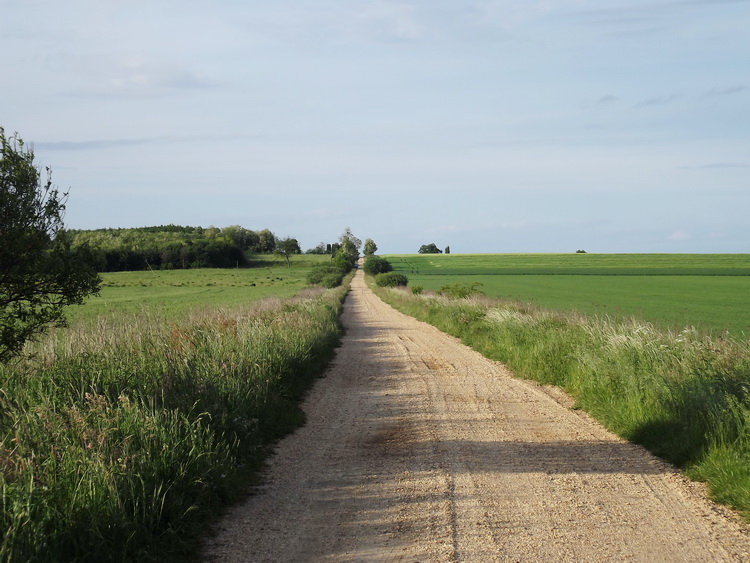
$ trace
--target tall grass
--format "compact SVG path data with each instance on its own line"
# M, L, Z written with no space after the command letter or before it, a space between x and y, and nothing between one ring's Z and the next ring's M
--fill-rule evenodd
M578 407L587 411L616 433L647 448L685 470L689 476L707 482L714 498L741 510L750 521L750 340L711 339L689 328L678 333L659 331L652 326L634 320L617 322L610 319L552 312L524 305L481 298L453 299L432 295L413 295L403 291L378 289L380 296L403 311L458 337L485 355L508 365L517 375L563 388L575 398Z
M332 356L340 335L338 317L346 288L285 300L271 299L233 310L216 309L174 320L147 314L102 318L53 334L30 350L31 358L0 368L0 527L4 532L0 545L0 561L93 561L142 560L189 552L194 529L217 503L235 496L237 484L258 466L270 443L299 424L304 416L296 403Z

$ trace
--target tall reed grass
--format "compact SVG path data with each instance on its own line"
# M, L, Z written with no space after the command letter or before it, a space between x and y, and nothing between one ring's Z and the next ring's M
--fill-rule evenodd
M658 455L684 469L690 477L707 482L714 498L738 509L750 520L750 341L727 338L711 339L689 328L678 333L659 331L652 326L634 320L619 322L606 318L552 312L521 304L478 297L455 299L433 295L413 295L403 291L378 289L379 295L399 309L459 338L485 355L506 364L519 376L561 387L574 397L578 408L584 409L622 437L643 445Z
M347 289L341 288L287 300L271 299L241 309L204 311L176 321L146 314L105 318L58 332L29 350L30 358L0 367L0 530L0 561L106 561L145 560L189 552L194 532L208 511L236 495L238 485L261 461L270 443L302 422L303 414L297 404L313 379L322 373L340 338L339 312Z

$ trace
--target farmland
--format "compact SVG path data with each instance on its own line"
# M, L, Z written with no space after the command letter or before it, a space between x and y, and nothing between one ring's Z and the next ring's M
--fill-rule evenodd
M583 313L620 319L632 316L652 323L660 328L678 331L689 325L713 334L727 331L739 337L750 332L750 255L742 254L725 255L597 254L523 254L453 255L397 255L388 257L396 270L407 275L411 285L422 285L425 289L437 290L446 285L479 283L478 289L488 296L524 302L531 302L541 307L564 310L576 310Z
M213 307L231 308L269 297L285 298L294 295L307 285L306 278L311 266L331 260L329 256L302 255L291 258L289 268L282 257L266 256L256 267L237 269L156 270L103 273L100 296L91 297L83 307L71 307L67 313L72 322L79 319L93 319L104 314L138 313L147 310L170 316L180 315L192 310Z
M0 529L0 561L45 561L160 560L168 554L182 561L214 505L233 497L268 451L268 444L300 424L304 418L296 403L328 363L340 337L339 312L347 288L303 290L312 265L330 257L294 257L289 268L284 261L268 260L255 269L123 272L104 274L101 295L69 311L70 327L53 330L27 348L25 357L0 366Z

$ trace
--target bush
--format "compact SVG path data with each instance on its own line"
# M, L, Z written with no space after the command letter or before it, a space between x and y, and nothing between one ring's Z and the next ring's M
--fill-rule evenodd
M365 258L363 268L366 273L372 275L378 275L376 274L391 272L393 268L390 262L384 258L374 255L370 255Z
M420 295L424 292L424 287L421 285L415 285L411 287L412 294L416 295Z
M338 287L342 283L343 279L347 272L346 268L339 264L332 264L320 265L313 268L308 275L307 280L310 285L315 285L330 288Z
M381 273L375 276L375 280L376 284L380 287L389 287L406 286L408 283L408 278L404 275L399 273L393 272L388 272L386 273Z
M470 284L465 283L463 284L443 285L438 292L441 295L447 296L456 299L460 299L469 297L478 294L483 294L478 288L483 284L477 282Z

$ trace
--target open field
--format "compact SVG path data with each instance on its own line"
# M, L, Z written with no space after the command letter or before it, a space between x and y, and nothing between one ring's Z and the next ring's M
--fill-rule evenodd
M296 403L332 357L340 336L338 317L347 288L301 290L311 263L300 258L289 268L282 264L247 270L200 270L106 274L102 295L71 311L69 328L53 330L26 348L27 356L0 366L0 530L0 561L96 561L163 560L168 555L184 561L216 504L233 499L269 450L270 443L302 422L303 416Z
M478 289L488 296L534 303L542 307L564 310L576 310L585 314L606 315L619 319L630 316L648 321L662 328L680 331L688 325L712 333L727 331L741 339L750 333L750 255L655 255L529 254L499 255L418 255L388 256L395 269L407 275L411 285L422 285L426 289L437 290L446 285L480 283Z
M302 255L292 257L290 268L282 257L266 256L256 267L237 269L206 269L164 270L104 273L100 295L89 298L84 307L72 307L67 311L71 321L83 318L91 319L103 314L138 313L144 310L156 311L169 316L179 315L194 309L217 307L227 308L240 306L269 297L287 298L294 295L307 285L306 277L312 266L330 261L330 256Z

